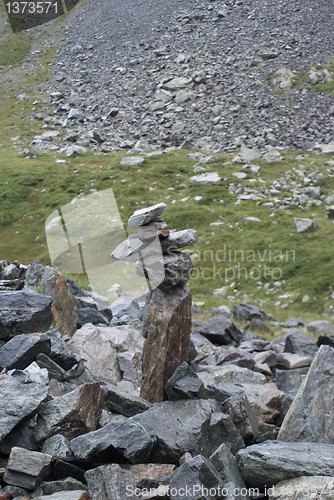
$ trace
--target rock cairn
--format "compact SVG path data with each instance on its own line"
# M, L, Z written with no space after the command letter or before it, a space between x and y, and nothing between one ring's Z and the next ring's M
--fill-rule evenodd
M161 217L162 213L166 206L164 202L136 211L129 219L128 223L130 228L138 227L138 233L131 235L114 250L112 257L126 260L132 258L136 252L140 252L145 249L145 258L140 261L137 266L138 275L144 276L149 279L150 293L145 310L144 317L143 332L146 339L143 357L143 379L141 389L141 396L151 402L158 402L167 399L165 387L167 382L179 365L188 360L191 326L191 295L189 289L185 286L191 275L193 264L188 254L178 250L183 247L194 243L197 235L195 229L188 229L171 233L167 225ZM160 244L158 250L152 243L158 237ZM161 276L160 269L163 265L163 272ZM151 243L152 250L148 249Z

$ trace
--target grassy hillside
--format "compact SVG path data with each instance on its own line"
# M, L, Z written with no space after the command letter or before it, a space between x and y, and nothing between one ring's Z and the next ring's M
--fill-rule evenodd
M36 113L48 104L46 97L52 61L57 51L54 39L61 37L62 20L21 35L22 45L20 51L15 50L20 39L5 31L0 34L1 63L0 86L2 97L0 105L0 138L1 146L0 169L0 259L18 259L25 265L40 257L45 264L49 263L44 227L45 220L52 211L70 201L80 193L113 188L124 223L135 209L162 201L167 203L164 218L172 229L196 228L199 236L198 242L191 249L197 256L194 260L195 269L190 285L195 301L203 301L206 307L244 301L259 303L281 319L297 314L309 319L326 316L333 301L330 287L334 287L333 222L328 219L324 207L312 206L308 211L296 208L273 210L252 201L243 201L236 206L236 195L229 188L229 184L251 186L250 179L237 180L233 174L242 168L231 162L233 154L219 154L217 163L206 166L208 171L217 171L222 179L219 185L207 186L189 183L195 162L185 151L173 151L159 155L146 157L142 167L120 167L120 161L125 152L112 154L88 154L84 156L67 158L55 152L50 152L29 158L23 157L13 145L17 136L28 142L41 131L42 123L26 118L32 111ZM306 171L320 170L326 179L318 182L322 194L332 195L334 191L334 176L329 174L329 155L306 155L301 161L300 152L286 152L284 161L271 163L255 161L260 166L263 189L271 185L274 180L302 165ZM308 217L312 215L319 225L319 230L313 233L297 234L294 228L293 217ZM214 298L212 291L229 284L228 299ZM29 64L29 51L31 47L40 51L34 56L33 65ZM311 299L306 303L301 302L306 294ZM255 216L259 221L244 219ZM210 226L213 222L222 224Z

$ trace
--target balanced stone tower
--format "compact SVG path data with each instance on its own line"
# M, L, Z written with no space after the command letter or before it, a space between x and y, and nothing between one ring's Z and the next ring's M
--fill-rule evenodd
M139 249L154 239L159 242L159 254L155 253L152 257L138 262L137 271L139 275L154 278L154 269L159 269L156 265L159 258L164 272L159 284L151 289L144 313L143 334L146 339L143 356L143 378L141 388L141 396L151 402L158 402L167 399L165 387L167 382L179 365L188 360L191 326L191 294L186 284L191 275L193 267L192 261L187 253L178 251L179 249L194 243L197 236L195 229L188 229L170 233L168 226L160 216L166 206L163 202L156 205L136 211L129 219L129 227L138 227L138 233L132 235L115 250L112 254L114 258L124 258L129 252L129 248Z

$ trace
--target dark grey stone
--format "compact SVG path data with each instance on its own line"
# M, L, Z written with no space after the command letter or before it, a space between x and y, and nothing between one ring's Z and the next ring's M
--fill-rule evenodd
M278 388L285 393L290 393L295 394L298 390L302 382L302 377L300 369L287 370L275 369L274 372L275 380Z
M103 383L102 387L106 395L106 407L109 411L119 413L128 417L130 417L147 410L151 405L148 401L138 396L124 392L116 386L112 384L107 383Z
M4 477L4 481L8 484L15 486L21 487L25 489L32 490L36 488L42 480L46 479L51 473L51 467L52 457L48 455L23 449L24 448L14 447L11 452Z
M9 455L12 448L15 447L21 447L31 451L39 451L38 445L34 437L34 429L36 422L36 417L34 417L30 420L21 422L1 441L0 446L0 452Z
M232 311L234 320L243 321L250 321L253 319L259 319L266 320L267 316L265 312L257 306L243 303L234 305Z
M191 366L187 363L183 362L175 371L174 373L168 381L166 385L166 392L169 400L190 399L200 399L205 398L205 390L204 386L202 382Z
M84 462L95 463L100 463L114 461L122 461L127 460L132 463L146 462L156 442L156 435L148 425L141 425L132 419L127 419L126 421L120 422L113 422L98 430L80 436L72 440L70 444L71 449L76 459Z
M143 413L137 415L132 419L143 425L150 426L157 435L157 444L149 457L152 462L177 464L184 453L201 454L208 458L217 447L224 441L234 454L239 448L244 446L242 438L229 416L220 412L219 404L211 400L183 400L181 401L167 401L153 404L151 408Z
M10 339L16 335L24 333L45 332L51 325L53 318L51 310L51 297L46 296L25 290L18 291L9 291L1 292L0 297L0 339Z
M223 491L225 486L221 478L210 462L204 457L199 454L179 467L174 473L170 485L171 492L176 492L170 495L171 500L182 500L185 498L190 498L193 500L218 500L223 498ZM191 496L182 494L184 493L184 488L188 488L192 492ZM205 490L212 490L215 494L206 493Z
M70 370L74 366L80 362L80 358L75 354L61 336L61 335L56 328L52 327L47 333L51 341L51 351L48 355L51 359L65 370Z
M46 454L50 455L53 457L59 458L65 460L73 460L73 455L70 449L70 443L68 439L64 436L60 434L56 434L45 441L42 446L41 451Z
M66 377L66 373L65 370L58 365L46 355L42 353L37 355L37 359L36 360L39 366L48 370L49 378L52 379L62 380Z
M244 391L231 396L222 403L222 412L229 414L236 427L242 436L246 445L248 445L254 442L258 434L258 421L257 416L253 410Z
M41 495L51 495L58 492L68 491L87 490L87 486L81 482L73 478L69 477L63 480L44 482L40 483L39 490L41 491Z
M318 348L317 347L315 340L299 331L295 331L295 332L288 335L286 339L284 352L285 352L313 357L316 353Z
M239 493L245 491L246 487L244 482L242 478L234 456L232 454L226 445L223 442L217 449L210 457L210 461L217 472L223 481L225 486L228 486L229 492L228 500L230 499L241 500L247 500L249 499L248 495L242 494L243 493L233 495L234 491L238 489Z
M85 473L85 479L87 483L89 492L92 500L114 500L126 498L130 500L139 500L140 496L131 494L131 492L135 490L136 486L134 478L130 471L129 471L116 464L101 466L94 469L90 470Z
M334 349L329 346L321 346L304 381L296 395L294 400L282 424L278 439L284 441L308 441L334 444L334 416L333 405L334 383Z
M109 323L105 317L95 308L90 307L87 307L78 309L77 328L81 328L84 324L91 323L95 325L103 324L106 325Z
M46 399L48 395L48 387L47 374L44 380L37 380L28 373L24 371L15 370L10 373L0 380L0 400L4 402L0 407L0 441L9 434L12 429L21 421L32 416Z
M39 353L43 353L47 354L50 352L51 342L46 334L33 333L35 334L26 334L18 335L6 343L0 350L0 367L8 370L14 368L23 369L30 365L36 358Z
M199 333L207 338L215 344L222 345L226 345L230 344L237 345L239 344L242 337L242 332L235 326L231 320L225 317L216 317L204 322L199 326L194 329L195 332Z
M6 267L4 267L0 273L0 279L5 280L12 280L19 279L21 275L20 269L14 264L11 264Z
M237 455L237 462L246 485L253 488L258 488L271 487L281 481L301 476L334 476L334 445L305 442L297 442L293 443L278 441L267 441L260 444L253 445L247 448L240 450Z

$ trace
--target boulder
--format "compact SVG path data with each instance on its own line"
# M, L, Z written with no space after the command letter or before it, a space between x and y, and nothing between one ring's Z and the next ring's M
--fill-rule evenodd
M116 386L108 383L103 383L102 387L106 395L106 408L111 412L115 412L130 417L147 410L151 406L149 402L133 394L125 392Z
M165 253L172 250L182 248L195 243L197 236L197 232L193 229L187 229L185 230L171 232L168 238L161 239L161 247L163 252Z
M304 218L300 218L294 217L294 223L296 231L298 234L316 231L319 227L317 223L314 221L310 219Z
M295 395L299 388L302 382L302 375L300 369L287 370L275 369L274 372L275 380L278 388L285 393L291 393Z
M169 236L170 232L166 223L162 220L155 220L143 226L139 226L138 231L138 236L141 241L145 242L153 239L157 237L164 239Z
M233 306L232 312L234 320L241 321L250 321L253 319L260 319L264 320L268 318L264 311L257 306L243 303L240 304L237 304Z
M317 351L317 346L315 341L309 336L297 330L290 334L286 338L284 352L302 355L303 356L309 356L313 357Z
M41 377L39 378L28 371L14 370L8 374L0 377L0 399L3 403L0 406L0 442L5 438L16 425L24 419L27 419L35 414L40 406L46 399L48 395L48 378L46 370L41 370ZM36 364L35 370L39 369Z
M1 292L0 297L0 339L10 339L16 335L24 333L45 332L50 327L53 320L51 309L51 298L28 290L22 290L18 291L9 291Z
M19 268L14 264L10 264L2 269L0 273L0 279L3 280L15 280L20 278L21 274L21 272Z
M184 361L175 371L171 378L167 381L166 388L166 392L169 400L190 399L200 399L205 398L205 391L203 383L189 364Z
M223 443L217 449L210 457L210 461L224 483L224 487L228 490L228 495L226 495L226 500L249 500L246 487L239 470L235 458L232 454L227 446Z
M258 421L257 416L251 406L245 393L242 391L231 396L222 403L222 411L230 416L233 422L243 438L246 445L253 443L258 435Z
M215 185L220 183L221 179L221 178L217 172L206 172L196 175L195 175L190 178L190 182L193 183L208 185Z
M191 319L191 294L187 288L175 287L167 292L156 288L152 293L150 301L146 309L144 319L144 333L146 341L143 359L143 379L141 389L141 397L151 402L161 401L167 398L165 387L167 382L179 365L188 360L188 353L190 341Z
M333 494L334 486L334 478L323 476L302 476L297 478L283 481L274 486L269 496L269 500L299 500L312 499L331 500L334 498Z
M61 480L45 482L41 483L38 489L42 495L52 495L55 493L60 492L64 493L65 491L76 492L82 491L86 491L87 487L82 483L74 478L68 477L67 479ZM36 491L33 493L36 494Z
M62 396L56 397L44 403L39 410L36 428L35 429L35 436L38 442L42 442L54 435L59 433L70 439L95 429L105 401L105 394L97 383L85 384L72 391Z
M26 334L18 335L6 343L0 350L0 368L6 368L7 370L15 368L19 369L23 369L30 365L34 361L36 360L36 356L40 353L48 354L50 352L51 342L47 335L43 333L41 334L36 333L34 334Z
M134 352L141 352L144 341L139 332L127 326L110 327L106 326L97 327L91 324L85 325L74 334L69 342L69 346L73 352L83 359L86 368L89 373L95 380L115 383L121 379L121 374L118 361L118 351L125 349Z
M167 401L155 404L147 411L137 415L132 419L143 425L151 427L157 436L157 444L152 451L150 458L152 462L177 464L184 453L189 452L193 454L199 453L208 458L223 441L234 453L244 445L242 438L229 416L220 412L219 404L211 400L183 400L181 401Z
M316 320L318 321L313 321L307 324L306 327L308 331L318 336L320 335L324 335L329 336L333 334L334 334L334 325L332 321L324 320Z
M201 325L195 328L195 332L199 333L208 339L215 344L222 345L226 345L230 344L234 345L238 345L242 337L242 333L233 323L229 318L223 316L219 316L202 323Z
M333 205L331 206L326 207L326 209L327 217L332 220L334 219L334 207Z
M73 459L73 455L70 449L70 442L66 437L61 434L57 434L45 440L41 448L42 452L51 456L66 460L70 460ZM44 490L43 491L45 494Z
M199 454L179 467L174 473L170 485L170 500L181 500L188 497L194 500L217 500L226 496L223 495L225 485L215 469L209 461L204 457ZM192 492L191 497L184 495L185 488Z
M247 448L240 450L237 455L237 462L242 475L246 483L249 487L256 488L272 487L281 481L303 476L315 476L319 475L328 476L334 476L334 445L305 442L290 443L281 441L267 441L260 444L253 445Z
M156 436L149 426L141 424L132 419L126 419L125 421L117 422L113 422L95 431L87 433L72 440L70 444L73 453L77 460L94 464L106 462L128 461L132 463L139 463L147 461L156 442Z
M140 500L139 496L135 494L136 486L134 478L130 471L125 469L116 463L111 465L101 466L97 468L89 470L85 473L85 477L90 495L91 500L113 500L126 498L130 500Z
M308 441L334 444L334 408L333 404L334 382L334 350L328 346L321 346L302 385L298 391L292 404L282 424L278 437L282 441Z
M51 468L52 456L41 453L27 450L23 448L15 447L11 450L4 478L4 481L8 484L30 490L35 489L41 481L47 478L51 473Z

